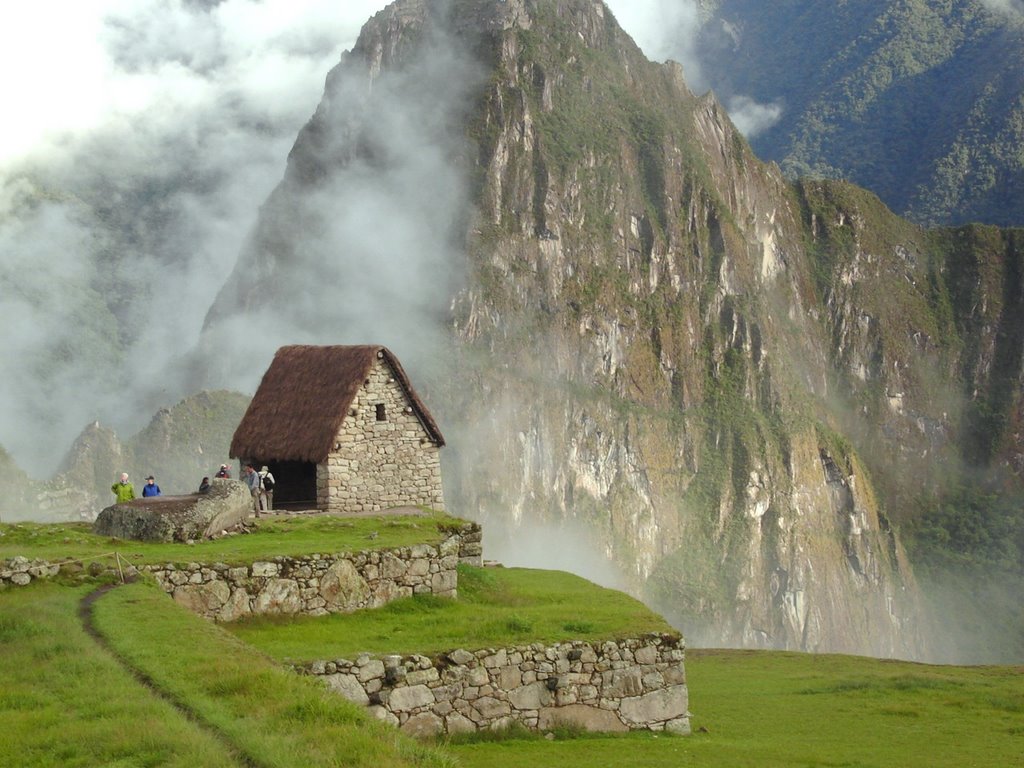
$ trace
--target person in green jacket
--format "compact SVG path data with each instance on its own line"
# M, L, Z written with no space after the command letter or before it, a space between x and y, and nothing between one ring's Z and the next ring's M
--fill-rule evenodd
M129 501L135 498L135 494L133 486L129 481L129 475L123 472L120 477L120 481L113 484L110 488L116 497L116 503L121 503Z

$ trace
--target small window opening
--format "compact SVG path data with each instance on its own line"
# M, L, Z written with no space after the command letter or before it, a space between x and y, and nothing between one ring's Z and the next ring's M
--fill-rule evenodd
M376 421L386 421L386 413L385 404L379 403L375 405L376 411Z

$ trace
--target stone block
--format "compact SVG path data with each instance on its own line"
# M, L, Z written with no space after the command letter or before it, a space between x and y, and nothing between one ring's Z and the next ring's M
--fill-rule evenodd
M634 656L637 663L640 664L648 665L657 663L659 655L657 646L649 645L638 648L634 653Z
M508 691L508 699L511 705L519 710L537 710L550 704L552 699L552 695L546 684L542 682L536 682Z
M397 712L410 711L430 705L435 702L435 697L429 688L425 685L412 686L396 688L390 694L389 703L391 710Z
M582 704L573 704L565 707L548 707L540 710L538 720L538 728L544 730L563 725L570 725L594 732L624 732L630 730L614 712Z
M336 673L336 674L324 676L324 680L329 689L343 696L350 701L360 705L367 706L369 703L369 699L363 687L354 675L343 673Z
M688 706L688 694L686 686L673 686L673 687L655 691L639 697L625 698L621 701L619 710L625 720L640 725L677 719L686 715Z
M415 738L423 739L435 736L444 730L444 721L436 715L430 712L424 712L411 716L399 729L404 733Z

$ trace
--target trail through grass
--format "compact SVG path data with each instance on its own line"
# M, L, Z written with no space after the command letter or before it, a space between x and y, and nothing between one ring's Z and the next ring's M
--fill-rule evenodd
M51 584L38 584L28 588L0 592L0 765L23 768L63 766L180 766L184 768L201 765L213 768L242 765L224 746L165 702L153 696L85 633L77 614L80 599L96 586L69 588Z
M416 744L390 727L371 719L366 711L330 693L317 682L286 671L213 624L184 611L153 585L140 582L116 589L94 603L94 623L116 652L180 705L217 730L258 765L290 768L345 765L384 768L403 766L447 766L450 762L438 751Z

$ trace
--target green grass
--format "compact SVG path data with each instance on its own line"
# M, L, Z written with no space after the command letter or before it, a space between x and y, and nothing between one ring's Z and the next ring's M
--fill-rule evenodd
M220 742L149 691L122 668L85 633L76 614L80 599L94 587L69 589L51 584L42 584L0 593L0 765L25 767L46 766L229 766L241 765Z
M453 743L447 746L464 768L530 765L535 768L585 764L590 768L633 766L743 767L844 766L860 768L919 766L959 768L966 766L1002 768L1024 764L1024 667L945 667L844 656L773 652L688 650L686 662L694 734L688 737L635 733L624 736L587 736L549 741L532 737L475 743Z
M855 657L774 652L688 650L686 662L694 733L690 738L640 732L621 736L557 732L553 741L518 730L450 742L436 749L413 744L307 678L287 673L259 651L178 607L154 586L143 582L115 589L95 602L95 623L117 653L113 657L84 632L77 614L80 599L93 587L65 587L47 583L0 591L0 766L231 766L249 763L268 766L401 765L458 765L463 768L584 765L593 768L846 766L860 768L905 766L1001 768L1024 764L1024 668L932 666ZM550 620L543 615L554 607L555 621L593 632L604 622L594 603L614 603L617 595L567 575L508 569L464 569L463 588L475 611L488 614L483 622L502 633L543 630ZM449 614L439 612L427 600L424 610L438 633L448 632ZM149 688L127 673L116 657L124 658L152 682ZM417 616L418 610L393 615L397 623ZM154 691L162 691L180 706L169 704Z
M515 568L478 568L459 566L458 601L426 595L396 601L384 607L343 615L285 620L275 617L257 617L230 625L229 629L238 637L278 659L296 662L352 657L362 651L377 654L433 654L458 648L474 649L538 642L548 643L573 639L597 640L632 637L651 632L676 634L662 618L634 599L618 591L602 588L569 573Z
M153 585L141 582L116 589L97 601L94 611L97 627L119 655L144 674L158 687L211 727L256 764L279 768L329 766L448 766L451 762L436 750L416 744L385 724L372 720L363 709L327 691L314 680L290 673L210 622L200 619L177 606Z
M58 561L95 558L117 551L121 557L137 565L162 563L221 562L231 565L276 557L391 548L426 543L438 543L446 536L442 529L458 525L463 522L441 513L429 513L422 516L342 517L323 515L293 516L284 515L261 518L254 533L201 541L191 545L176 543L136 542L95 535L87 523L53 524L20 523L0 525L0 560L20 556ZM113 557L99 558L112 564Z

